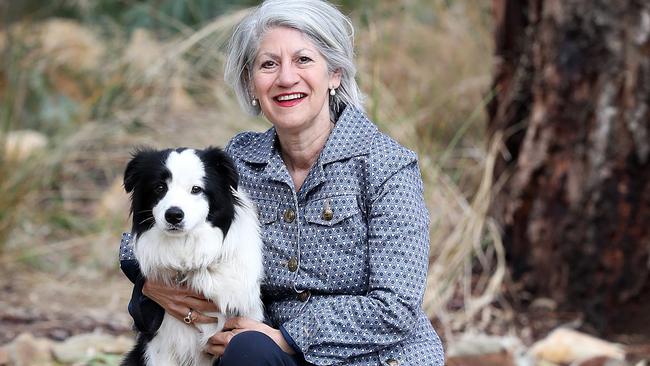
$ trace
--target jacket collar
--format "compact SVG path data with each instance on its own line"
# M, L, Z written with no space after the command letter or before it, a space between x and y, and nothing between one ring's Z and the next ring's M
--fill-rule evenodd
M334 128L331 133L319 158L317 163L322 165L341 160L368 153L370 146L371 137L376 132L377 128L367 117L361 110L351 107L346 107L339 117ZM268 164L272 159L274 155L280 155L276 151L276 145L277 135L275 128L271 128L265 132L256 136L250 144L239 155L245 161L258 164Z
M340 116L323 150L319 159L322 165L336 161L342 160L368 153L370 146L372 136L376 133L377 128L367 117L362 111L352 107L347 107Z
M250 144L246 145L244 149L239 150L237 155L243 160L250 163L260 164L264 164L268 163L275 149L276 133L274 128L270 128L266 132L256 135L252 140Z

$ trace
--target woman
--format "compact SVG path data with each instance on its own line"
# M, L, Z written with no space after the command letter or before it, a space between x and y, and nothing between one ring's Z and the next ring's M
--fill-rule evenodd
M239 169L240 183L259 207L265 248L265 279L262 288L268 321L260 323L244 318L233 318L227 322L225 330L213 336L206 351L221 357L219 365L332 365L444 365L443 350L439 339L421 308L426 279L428 259L428 213L423 200L422 183L416 155L380 132L364 114L355 77L352 43L353 31L350 21L333 6L321 0L267 0L241 22L231 39L225 75L234 88L242 108L253 114L262 113L274 126L264 133L243 133L233 139L226 148ZM214 321L201 313L218 310L198 294L145 280L138 276L129 309L138 327L144 333L157 331L163 310L181 320L189 315L194 323ZM135 280L133 263L124 259L121 266Z

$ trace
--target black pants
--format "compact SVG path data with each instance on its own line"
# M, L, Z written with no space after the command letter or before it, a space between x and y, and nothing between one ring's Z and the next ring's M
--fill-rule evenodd
M300 356L292 356L286 353L269 337L261 332L253 331L247 331L238 334L233 337L226 348L224 353L216 365L221 366L239 366L243 365L266 366L298 366L304 364Z

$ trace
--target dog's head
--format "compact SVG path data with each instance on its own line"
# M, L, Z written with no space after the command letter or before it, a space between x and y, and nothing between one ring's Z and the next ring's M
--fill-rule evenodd
M136 151L127 166L124 175L124 186L126 191L131 194L131 212L133 216L133 233L138 235L152 228L170 235L183 235L201 224L207 223L220 228L225 236L234 216L235 205L238 203L233 193L238 184L238 176L234 164L224 151L218 148L211 147L204 150L196 150L184 148L159 150L145 148Z

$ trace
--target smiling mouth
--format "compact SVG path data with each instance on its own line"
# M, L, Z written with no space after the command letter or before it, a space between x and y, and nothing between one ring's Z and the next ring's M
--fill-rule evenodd
M289 94L286 94L280 95L274 98L274 100L278 103L283 106L291 106L296 104L306 97L307 95L304 93L293 93Z

